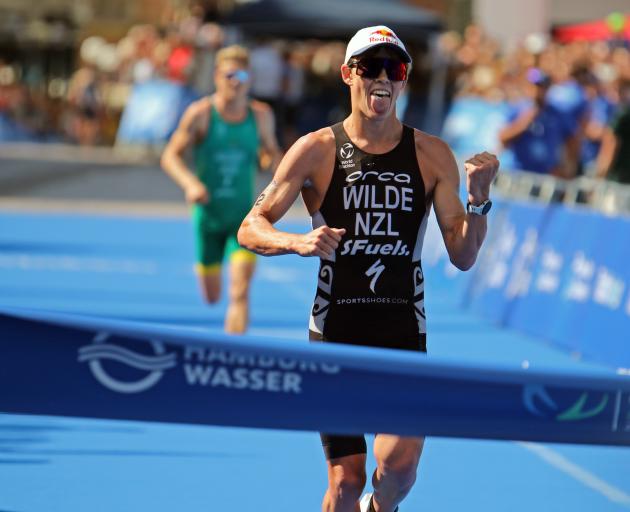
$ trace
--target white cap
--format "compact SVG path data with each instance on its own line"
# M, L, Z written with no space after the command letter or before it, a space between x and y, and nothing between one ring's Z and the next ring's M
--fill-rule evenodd
M351 57L361 54L371 48L382 45L393 47L399 50L404 62L410 63L412 59L406 49L402 42L391 29L383 25L362 28L352 37L347 46L344 63L348 63Z

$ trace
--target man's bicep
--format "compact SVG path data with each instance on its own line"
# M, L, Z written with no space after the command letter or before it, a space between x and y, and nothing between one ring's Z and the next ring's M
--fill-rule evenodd
M199 119L199 110L192 107L189 107L184 113L176 129L170 139L167 146L168 149L176 153L180 154L190 147L196 142L198 121Z
M283 180L277 181L275 176L267 187L263 190L254 203L250 215L261 216L273 224L282 218L296 199L299 192L299 188L293 184Z
M290 149L280 163L271 182L257 198L250 214L261 215L272 223L280 219L288 210L297 198L303 185L309 174L312 160L309 154L309 149L303 141L297 143Z

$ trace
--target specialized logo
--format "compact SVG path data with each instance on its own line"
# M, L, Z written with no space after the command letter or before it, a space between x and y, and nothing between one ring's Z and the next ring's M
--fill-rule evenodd
M604 392L600 399L588 407L589 393L585 392L581 393L577 400L563 410L558 406L544 386L536 384L537 385L526 385L523 389L523 402L527 410L534 415L547 418L552 418L558 421L579 421L594 417L600 414L606 407L609 401L609 394ZM537 402L544 406L540 409Z
M354 153L354 146L350 143L349 142L342 145L339 151L340 157L344 160L348 159L352 157Z
M365 273L366 277L374 276L370 283L370 288L373 293L376 293L375 288L376 282L382 273L385 269L385 265L381 263L380 257L376 262L373 263L370 267Z
M84 346L79 349L78 362L87 362L92 373L98 382L110 390L121 393L136 393L148 390L156 384L162 378L164 371L176 366L176 353L167 354L163 344L158 341L152 340L148 341L152 348L155 355L147 355L135 352L125 347L112 343L105 343L112 336L106 332L98 332L93 340L92 344ZM144 377L134 381L124 381L114 377L104 369L102 362L105 360L115 361L144 372L149 372Z

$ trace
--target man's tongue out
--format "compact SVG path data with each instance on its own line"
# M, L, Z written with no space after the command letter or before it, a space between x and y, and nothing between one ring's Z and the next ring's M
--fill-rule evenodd
M370 108L377 113L385 113L388 109L390 105L391 96L389 91L383 90L375 90L370 93L369 99Z

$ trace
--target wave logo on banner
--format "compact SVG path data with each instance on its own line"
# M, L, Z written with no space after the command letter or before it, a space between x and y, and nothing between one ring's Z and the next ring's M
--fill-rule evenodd
M560 408L551 397L548 391L544 386L536 384L537 385L526 385L523 389L523 402L527 410L534 415L542 417L552 417L559 421L579 421L588 419L599 415L606 407L610 398L608 393L604 393L599 401L588 406L586 405L589 400L589 393L585 392L581 393L579 397L565 409L560 412ZM544 411L537 406L537 402L544 404Z
M99 332L95 336L91 344L79 348L78 362L87 362L92 373L98 382L110 390L121 393L137 393L145 391L156 385L163 375L165 370L175 367L177 363L175 353L166 353L166 349L161 342L153 340L147 340L155 355L148 355L135 352L125 347L112 343L105 343L111 336L106 332ZM105 360L114 361L143 372L149 372L144 377L134 381L124 381L114 377L105 370L101 361Z

